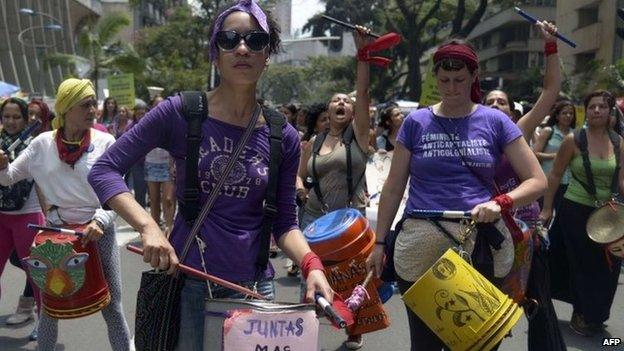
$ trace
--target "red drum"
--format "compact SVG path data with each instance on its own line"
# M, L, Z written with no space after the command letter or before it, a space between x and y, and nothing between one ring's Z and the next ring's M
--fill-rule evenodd
M356 209L340 209L327 214L319 218L307 227L303 233L311 248L321 259L325 266L326 276L333 290L340 294L344 298L349 297L356 286L364 281L367 274L365 262L375 245L375 234L369 226L367 219ZM381 282L376 278L365 287L370 296L355 314L356 323L346 330L349 335L363 334L386 328L390 323L376 288Z
M87 247L83 247L78 236L48 231L40 231L35 238L35 245L31 250L30 256L24 259L31 278L38 287L42 293L43 310L50 316L59 319L70 319L86 316L98 312L108 305L110 301L110 295L107 283L105 279L98 251L95 243L90 241ZM84 226L75 225L68 228L80 231Z

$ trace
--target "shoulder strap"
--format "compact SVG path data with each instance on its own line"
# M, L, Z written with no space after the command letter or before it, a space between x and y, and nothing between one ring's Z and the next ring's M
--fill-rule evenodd
M342 139L346 149L347 175L347 185L348 193L347 206L351 207L353 195L354 195L353 175L352 166L352 157L351 144L353 140L354 136L354 132L352 122L347 127L343 132Z
M615 158L616 162L616 166L612 177L611 188L611 193L615 198L615 195L619 193L619 183L620 161L621 163L620 156L620 136L614 131L610 129L609 135L613 148Z
M260 244L259 251L256 262L257 268L257 274L256 281L260 280L260 276L266 268L269 260L270 238L273 227L273 219L278 215L277 202L277 195L280 165L282 160L282 150L283 128L286 120L284 116L274 110L265 108L263 111L270 128L270 138L269 136L270 148L268 182L264 200L262 227L260 234Z
M183 193L183 199L180 203L180 211L185 220L188 224L192 224L197 217L199 210L199 192L198 169L199 151L201 140L201 125L208 115L208 106L206 97L204 93L200 91L184 91L180 93L182 101L184 116L187 122L187 146L185 187Z
M327 132L322 132L317 134L313 145L312 154L312 173L313 183L312 181L314 191L320 203L324 210L327 210L322 193L320 189L320 185L319 178L316 168L316 159L319 154L321 148L323 143L327 136Z
M579 178L573 175L576 180L582 185L586 192L596 199L596 189L594 181L593 174L591 170L591 163L589 157L587 136L585 128L580 128L579 130L574 132L574 139L576 144L579 148L582 158L583 163L583 167L585 172L587 183L582 182Z

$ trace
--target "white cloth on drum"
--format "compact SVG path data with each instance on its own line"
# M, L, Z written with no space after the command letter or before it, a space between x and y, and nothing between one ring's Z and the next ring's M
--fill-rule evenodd
M457 246L455 242L442 233L439 228L427 220L417 219L406 219L400 232L397 237L394 254L394 261L397 274L401 279L408 281L417 281L449 248ZM505 238L500 250L492 249L494 264L494 273L496 277L505 277L509 272L513 264L514 249L510 234L503 221L499 220L495 225ZM460 223L448 221L440 221L441 225L457 239L460 232ZM467 238L463 245L463 249L469 254L473 252L476 235L476 231Z

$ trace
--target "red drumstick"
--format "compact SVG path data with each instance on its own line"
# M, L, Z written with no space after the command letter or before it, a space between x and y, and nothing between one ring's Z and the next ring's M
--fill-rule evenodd
M206 273L200 271L185 265L179 264L178 266L179 270L183 272L204 280L207 280L225 287L260 300L267 300L265 297L246 288L241 286ZM130 251L138 254L143 255L143 251L142 249L132 245L127 245L126 248Z

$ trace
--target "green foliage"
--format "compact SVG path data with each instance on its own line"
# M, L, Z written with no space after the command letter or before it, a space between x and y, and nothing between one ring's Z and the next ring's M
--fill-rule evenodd
M404 39L400 45L385 55L393 58L394 62L388 70L374 70L371 85L372 98L383 101L392 98L407 98L418 101L421 93L421 84L420 59L425 52L450 36L466 37L479 22L487 7L488 0L425 0L421 1L403 0L325 0L327 15L348 22L366 25L379 33L398 32ZM303 29L312 31L313 36L329 34L338 36L345 30L341 27L330 23L318 16L314 16ZM335 43L336 47L330 47L338 50L340 43Z
M97 93L98 79L102 73L128 73L141 74L145 67L145 62L134 50L131 45L115 39L124 27L130 25L130 19L126 14L119 12L105 14L100 19L94 19L81 29L78 35L76 55L60 54L48 54L45 60L47 65L60 65L69 67L73 72L73 76L80 76L77 69L79 64L86 64L90 68L85 76L94 81Z
M599 89L605 89L618 96L624 95L624 63L624 59L621 59L610 65L605 65L602 61L596 60L592 61L575 75L571 75L564 73L564 77L562 87L562 91L565 96L576 101L581 101L585 95L594 90Z
M306 104L329 101L332 95L337 92L349 93L354 89L355 75L355 63L352 57L329 57L321 56L311 58L306 67L301 67L279 64L271 65L259 83L259 93L261 98L277 104L292 102L298 102Z
M147 99L147 90L143 88L151 85L160 86L166 89L163 93L167 95L179 90L206 89L210 67L207 57L207 40L201 40L207 37L206 27L193 15L190 7L178 7L172 13L164 25L145 28L140 31L136 45L139 56L147 58L148 69L142 76L138 77L138 94Z

